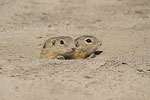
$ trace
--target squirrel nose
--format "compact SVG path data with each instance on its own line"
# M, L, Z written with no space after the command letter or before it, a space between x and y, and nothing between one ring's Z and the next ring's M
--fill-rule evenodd
M103 45L101 44L103 43L99 43L99 46Z
M70 48L74 51L76 49L74 48Z

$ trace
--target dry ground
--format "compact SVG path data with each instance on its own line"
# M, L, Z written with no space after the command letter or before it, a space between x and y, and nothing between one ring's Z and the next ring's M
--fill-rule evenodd
M150 0L0 0L0 100L150 100ZM39 59L39 55L41 51L42 45L46 39L55 36L65 35L75 38L84 34L91 34L100 39L104 43L100 49L104 52L95 58L90 60L49 60Z

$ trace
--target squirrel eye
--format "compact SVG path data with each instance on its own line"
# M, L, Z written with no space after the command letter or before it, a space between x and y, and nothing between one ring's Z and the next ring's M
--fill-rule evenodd
M90 39L86 39L87 44L88 43L91 43L93 41Z
M62 41L61 39L60 44L65 44L63 40Z
M76 42L75 46L78 47L79 47L79 42Z

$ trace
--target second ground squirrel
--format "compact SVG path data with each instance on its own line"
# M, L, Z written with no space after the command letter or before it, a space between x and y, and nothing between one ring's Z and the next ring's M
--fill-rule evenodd
M74 52L74 56L73 54L72 59L87 59L92 58L96 56L95 53L98 48L102 45L101 41L99 41L96 37L89 35L84 35L82 36L81 36L75 39L74 42L76 48Z
M73 55L74 50L75 50L73 42L73 39L71 37L65 36L61 36L57 37L54 37L49 39L45 41L44 46L43 46L40 58L55 59L64 59L68 58L72 55Z

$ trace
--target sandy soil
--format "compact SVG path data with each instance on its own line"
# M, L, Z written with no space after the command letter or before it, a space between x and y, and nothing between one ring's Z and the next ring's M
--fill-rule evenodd
M0 100L150 100L150 0L0 0ZM102 47L99 49L104 52L92 60L53 60L39 59L39 57L43 43L47 39L54 36L59 36L63 35L75 38L84 34L91 34L100 39L103 43Z

